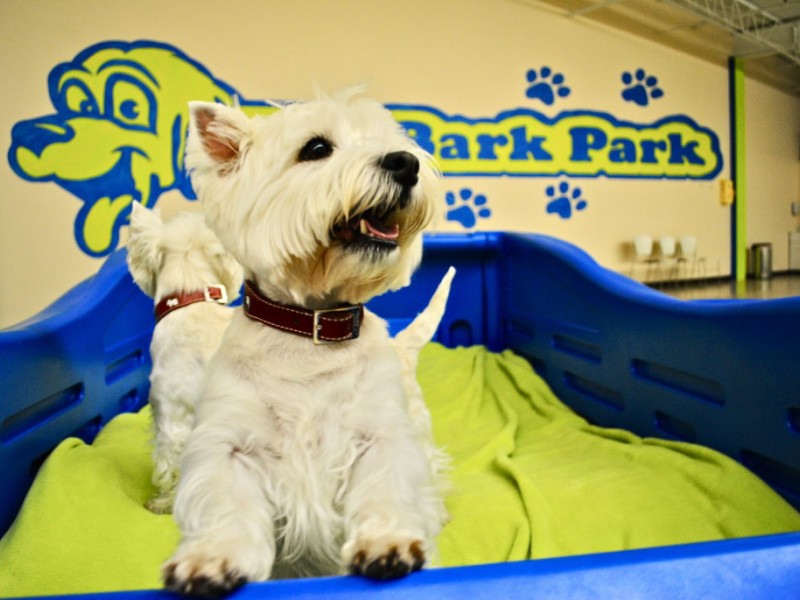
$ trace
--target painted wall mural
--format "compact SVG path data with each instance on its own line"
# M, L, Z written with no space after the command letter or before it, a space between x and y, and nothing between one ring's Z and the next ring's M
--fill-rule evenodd
M445 196L446 208L446 217L448 221L456 222L466 229L471 229L475 227L479 221L491 218L492 212L488 204L488 198L483 194L475 194L471 188L462 188L458 192L448 191Z
M621 77L624 87L621 95L624 100L635 103L640 106L647 106L651 101L656 100L664 96L664 92L658 85L658 81L657 77L651 75L647 75L644 69L638 68L634 73L624 72Z
M544 66L539 69L529 69L526 76L529 85L526 91L526 96L532 99L539 100L549 106L554 104L556 98L565 98L571 93L571 89L566 85L564 75L560 73L554 73L549 66Z
M277 110L263 101L242 98L234 87L213 75L205 66L168 43L107 41L88 47L71 60L52 68L47 81L53 113L18 122L12 130L8 161L15 174L28 181L55 183L81 202L73 227L76 243L86 255L101 257L116 249L134 199L152 208L163 193L175 189L190 201L195 197L182 162L190 100L201 100L240 105L250 115ZM632 122L595 110L570 110L548 115L528 107L504 110L492 117L469 118L426 105L388 104L389 108L415 140L436 158L445 177L534 177L554 179L545 189L546 214L569 220L590 206L581 188L569 178L651 178L708 180L720 174L723 161L717 134L685 115L671 115L652 122ZM483 192L455 185L445 194L446 220L469 230L491 219L497 208ZM522 98L550 108L574 92L563 73L545 64L528 69L523 79ZM665 96L656 76L638 68L621 73L622 99L643 108Z

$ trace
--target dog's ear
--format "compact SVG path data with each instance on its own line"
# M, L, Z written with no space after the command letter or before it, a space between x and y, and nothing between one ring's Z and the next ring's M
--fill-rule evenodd
M162 260L162 252L159 242L163 223L157 211L147 209L139 203L134 201L131 208L129 237L127 245L127 262L131 275L138 286L149 296L153 297L156 290L157 276Z
M190 102L190 132L187 144L187 166L191 169L200 165L192 165L191 154L199 149L223 173L231 172L241 158L245 150L249 131L249 120L240 110L219 104L204 102Z

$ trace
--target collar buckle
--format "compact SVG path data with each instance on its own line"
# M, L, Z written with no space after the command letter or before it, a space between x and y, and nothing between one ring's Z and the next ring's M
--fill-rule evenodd
M320 336L323 326L320 319L325 318L328 314L347 313L351 313L352 323L351 329L352 333L347 339L355 339L359 337L362 311L362 307L358 305L338 308L319 310L313 310L312 340L315 345L321 345L343 340L325 339L321 339Z
M204 287L203 290L204 297L206 302L216 302L223 305L227 305L228 299L227 291L225 285L221 284L209 284ZM215 290L217 292L218 298L212 295Z

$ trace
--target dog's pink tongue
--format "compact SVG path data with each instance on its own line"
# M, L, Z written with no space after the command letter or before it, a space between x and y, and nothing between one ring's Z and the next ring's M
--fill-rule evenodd
M391 226L387 226L376 220L361 218L361 227L362 233L367 233L373 237L388 240L396 240L399 236L399 225L395 224Z

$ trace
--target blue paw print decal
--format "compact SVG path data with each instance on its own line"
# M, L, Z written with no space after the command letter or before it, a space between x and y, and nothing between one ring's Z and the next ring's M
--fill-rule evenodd
M492 213L491 209L487 205L488 200L485 195L481 194L473 195L473 191L467 187L459 191L457 196L455 192L447 192L445 198L447 206L447 212L446 217L448 221L452 221L460 223L465 229L471 229L477 224L479 219L485 219L490 217Z
M580 211L584 210L588 204L586 200L582 198L582 190L578 187L570 189L569 183L564 181L556 185L546 187L546 195L550 200L547 205L547 213L559 215L563 219L570 219L573 215L573 210Z
M528 98L540 100L547 105L552 105L555 101L556 97L567 97L571 92L570 88L564 84L565 79L562 73L554 73L550 67L544 66L538 72L534 68L527 71L527 80L530 85L525 93Z
M629 72L623 72L622 77L622 82L626 86L622 93L622 98L629 102L633 102L640 106L647 106L651 100L661 98L664 94L663 90L658 87L658 80L655 76L647 75L644 69L639 68L633 74Z

